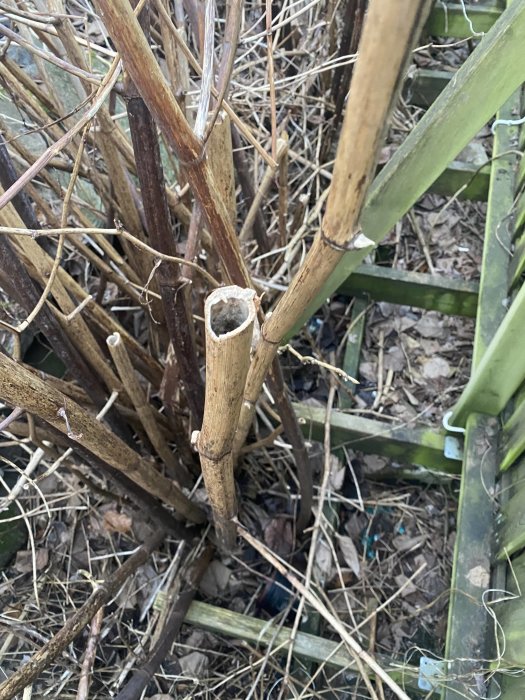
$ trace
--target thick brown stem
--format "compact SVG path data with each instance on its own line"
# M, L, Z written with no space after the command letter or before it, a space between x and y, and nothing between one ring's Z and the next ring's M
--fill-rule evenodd
M164 176L156 130L151 114L141 97L135 97L128 100L127 109L143 203L147 229L153 246L162 253L173 256L179 256L176 246L164 185ZM173 346L179 370L179 376L195 427L201 424L204 405L204 387L199 368L188 295L183 288L183 282L180 277L178 265L165 261L160 264L157 272L168 332Z
M114 468L124 473L132 480L151 494L176 508L179 514L196 523L203 522L205 518L202 509L189 500L174 483L157 472L153 464L142 458L102 424L71 400L66 401L62 394L48 385L28 370L0 352L0 398L13 406L18 406L39 417L79 443L102 460L108 463Z
M230 281L242 287L250 287L250 277L241 253L240 247L224 203L218 196L213 176L201 144L189 126L160 69L127 0L97 0L104 22L124 61L126 68L142 96L183 166L191 187L200 205L206 223Z
M206 396L204 417L201 431L196 435L196 445L200 456L204 481L211 505L218 538L222 547L231 550L235 543L235 527L232 522L237 510L234 477L232 448L250 357L250 350L256 315L253 290L230 286L216 290L207 298L205 306L206 355Z

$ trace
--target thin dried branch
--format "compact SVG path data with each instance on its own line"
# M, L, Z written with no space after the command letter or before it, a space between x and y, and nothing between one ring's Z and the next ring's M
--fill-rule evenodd
M83 630L99 609L113 598L127 580L135 573L137 569L147 561L153 551L163 542L165 535L164 530L159 530L146 542L115 572L104 582L98 585L96 589L76 613L70 617L64 627L39 650L32 657L27 663L0 685L0 700L10 700L18 693L37 679L40 675L68 646Z

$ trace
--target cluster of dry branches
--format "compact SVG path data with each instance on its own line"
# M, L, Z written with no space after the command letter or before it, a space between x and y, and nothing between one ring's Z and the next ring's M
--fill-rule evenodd
M310 161L289 147L288 130L300 118L294 105L295 92L323 88L323 74L333 71L337 97L346 92L360 24L347 17L340 42L334 6L321 30L315 26L322 12L318 2L277 10L267 2L265 27L257 7L229 4L216 51L216 3L110 0L88 3L55 1L29 3L6 0L0 6L6 20L0 27L5 38L0 73L3 96L14 104L1 119L0 168L0 284L9 302L0 321L4 346L0 355L0 398L12 411L1 424L13 436L33 443L55 459L67 449L115 484L165 530L186 539L211 516L191 494L202 473L220 546L232 548L238 534L234 471L245 445L264 382L268 383L282 429L293 448L301 498L296 528L307 526L312 510L312 476L304 441L288 399L276 353L346 251L371 245L359 232L359 216L394 98L429 2L371 1L338 144L329 194L318 192L309 218L306 200L289 201L295 179L289 160ZM25 337L41 334L65 369L62 379L34 369L24 360ZM297 71L309 58L301 53L300 32L331 38L323 64ZM42 654L26 672L0 686L0 698L6 698L37 675L53 654ZM345 104L336 98L324 144L326 159ZM281 298L261 298L266 282L277 276L291 282ZM357 658L381 675L378 665L342 630L343 638ZM73 627L77 632L116 589L111 586ZM268 228L261 207L273 189L277 214ZM316 236L303 257L304 235L313 224ZM20 54L29 59L30 70L20 68ZM361 17L363 3L347 3ZM402 691L385 675L385 679L402 698ZM144 557L161 540L146 545ZM67 641L54 644L57 654Z

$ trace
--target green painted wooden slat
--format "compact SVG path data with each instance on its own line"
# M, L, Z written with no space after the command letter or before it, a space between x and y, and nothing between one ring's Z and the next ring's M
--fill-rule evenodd
M464 425L469 413L478 412L494 416L500 413L525 378L525 353L523 347L523 330L525 326L525 284L519 291L503 321L497 330L478 367L474 372L461 396L453 410L451 421L454 425ZM481 305L482 315L487 314Z
M477 414L471 414L467 423L458 515L447 634L446 657L451 660L450 675L458 679L448 686L443 695L443 700L457 700L461 697L472 697L477 685L477 672L486 666L485 660L488 656L488 617L482 598L484 591L489 588L492 553L493 519L493 504L490 490L493 486L497 464L497 452L493 443L498 427L497 420Z
M433 8L427 21L425 28L426 33L437 36L444 36L458 38L467 38L473 36L474 32L479 33L489 31L502 12L501 2L486 2L476 5L466 2L465 7L466 13L472 24L472 27L466 18L461 3L445 3L437 2Z
M417 69L410 73L402 91L407 102L414 105L427 108L436 100L439 95L448 84L455 71L447 71L423 69Z
M521 230L525 224L525 193L522 192L520 195L516 204L516 226L517 230Z
M412 424L398 426L332 410L330 418L332 449L345 445L356 450L385 456L403 464L413 464L449 474L457 474L461 467L461 462L444 457L445 435L431 428ZM293 404L304 434L308 438L319 441L323 440L326 409L299 404Z
M503 519L501 527L498 533L498 548L497 559L503 560L525 547L525 488L523 484L518 484L515 488L515 493L505 505L502 511Z
M502 673L497 676L498 683L494 687L494 691L489 697L496 697L500 700L515 700L518 698L525 698L525 676L518 674L514 675L506 673Z
M515 243L515 246L509 269L510 288L517 288L521 283L521 279L522 275L525 270L525 236L523 233Z
M215 633L246 640L256 645L269 646L273 649L281 647L281 655L288 654L292 630L286 627L197 601L193 601L185 617L185 623L197 626ZM327 662L329 666L343 669L350 674L356 669L355 660L340 643L299 631L295 634L294 655L309 659L321 663ZM379 654L374 656L385 671L399 684L413 691L421 692L417 685L419 670L401 661L397 662L386 656Z
M485 201L487 199L490 179L490 165L480 167L472 164L459 161L453 161L431 186L428 191L445 196L457 196L458 199L463 200Z
M499 468L503 471L507 470L525 451L525 400L522 396L503 428L501 451L503 457Z
M525 52L523 46L525 35L525 1L516 0L502 15L424 116L376 178L371 188L361 220L362 231L373 242L378 243L438 177L520 84L525 73ZM370 248L347 251L319 293L306 308L295 329L300 328L355 269L370 252Z
M491 628L483 597L490 584L491 561L493 548L495 506L493 501L499 457L498 450L499 420L475 413L494 403L495 415L501 411L513 391L512 384L501 386L503 364L512 363L512 355L507 352L512 345L507 328L512 315L506 312L505 304L508 294L509 251L512 234L512 224L509 220L515 189L516 155L507 152L517 144L516 128L498 128L495 137L488 203L472 366L472 378L454 410L451 423L466 423L465 451L458 509L458 517L447 634L446 655L452 660L452 673L467 673L467 688L464 683L444 693L443 700L450 700L471 695L475 688L475 675L470 682L468 676L487 665L484 660L491 657L493 640L489 635ZM508 119L521 98L518 90L498 112L498 118ZM471 401L473 389L479 392L475 402ZM498 571L498 580L502 579L504 572ZM468 682L473 683L472 692L468 689Z
M468 411L499 415L525 376L525 353L521 351L520 340L525 320L525 288L520 291L506 314L504 302L508 296L509 251L511 246L513 228L511 214L513 207L518 157L515 151L519 137L519 126L497 127L494 140L494 155L499 156L492 161L492 172L488 203L480 284L479 308L473 354L473 374L454 409L452 420L453 424L464 425ZM499 119L511 119L521 101L521 89L510 98L497 115Z
M363 264L340 286L340 293L351 295L366 295L375 300L407 305L430 310L436 310L446 314L476 317L479 283L441 276L404 271L375 265Z
M366 310L368 305L368 301L357 297L354 301L350 323L350 330L346 342L342 368L350 377L357 378L359 368L361 349L366 320ZM343 391L339 391L339 409L350 408L354 403L351 396L355 391L356 384L345 382L345 387L348 394Z
M522 186L525 182L525 158L521 158L519 162L518 172L517 179L517 183L518 187Z
M498 666L503 668L516 667L521 669L525 668L525 607L523 599L523 591L525 591L525 556L522 554L512 560L512 575L508 575L506 587L509 593L516 596L513 600L507 600L493 607L501 626L500 645L502 656L501 661L498 662ZM521 696L514 696L511 700L521 700Z

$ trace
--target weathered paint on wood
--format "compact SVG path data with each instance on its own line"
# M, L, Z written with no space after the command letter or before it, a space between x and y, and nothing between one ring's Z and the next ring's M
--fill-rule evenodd
M414 425L394 425L333 410L330 417L332 448L336 448L345 445L352 449L374 454L383 455L403 464L411 464L420 465L426 468L453 474L458 473L461 467L461 462L444 457L445 435L431 428ZM319 441L323 440L326 409L297 404L292 404L306 437Z
M427 22L425 30L428 34L458 38L470 38L476 33L488 32L501 14L503 8L500 0L485 0L485 2L474 5L470 3L465 3L465 9L458 3L446 3L436 2Z
M195 601L191 604L184 622L206 629L215 633L246 640L254 644L275 649L280 647L282 656L288 653L292 629L266 621L254 618L201 602ZM298 631L295 638L294 655L343 669L350 674L356 669L355 661L340 643ZM408 688L418 690L417 685L418 669L403 663L395 663L390 658L380 655L375 656L385 671L395 680Z
M488 616L483 603L483 592L489 588L493 545L494 502L489 489L493 489L497 464L497 452L495 443L498 427L497 420L477 414L471 414L468 419L458 512L458 516L447 633L446 656L450 661L449 676L458 679L448 684L442 700L457 700L461 697L471 697L472 692L476 690L489 654L489 633Z
M341 293L358 296L366 295L375 300L407 305L430 310L436 310L445 314L475 317L478 303L478 283L442 276L406 271L366 264L361 264L353 274L345 280L340 289Z
M357 378L359 368L361 349L366 320L366 311L368 304L368 300L361 298L356 298L353 305L350 323L350 328L346 342L342 368L350 377ZM355 391L356 385L350 382L345 382L346 394L343 390L339 392L339 409L350 408L354 403L351 396Z

